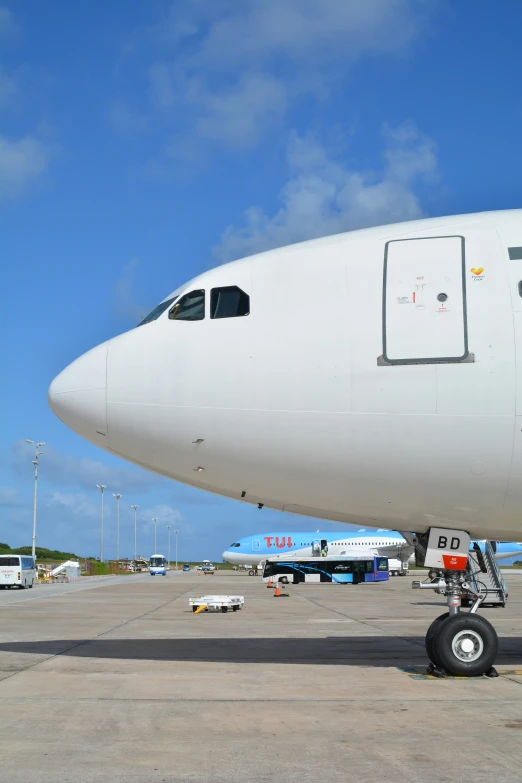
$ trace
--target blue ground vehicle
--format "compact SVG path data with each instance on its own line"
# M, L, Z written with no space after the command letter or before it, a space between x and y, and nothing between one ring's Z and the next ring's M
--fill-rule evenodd
M149 566L149 571L151 575L161 575L166 576L167 568L167 563L166 559L163 555L159 554L151 555Z
M364 582L372 582L385 581L389 579L389 570L388 558L379 556L367 557L336 557L304 558L283 560L275 559L266 561L263 573L263 579L276 579L283 583L306 583L310 582L356 584Z
M182 568L182 571L187 572L191 571L190 570L190 564L186 563L185 563Z

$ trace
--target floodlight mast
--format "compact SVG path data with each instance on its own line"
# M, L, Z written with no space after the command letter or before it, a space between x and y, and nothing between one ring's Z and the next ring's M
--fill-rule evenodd
M34 560L36 556L36 531L37 509L37 483L38 479L39 457L45 453L38 450L40 447L45 445L45 442L36 442L26 438L26 442L35 446L35 459L31 462L34 466L34 487L33 510L33 520L32 543L32 556Z
M96 485L96 489L97 487L101 492L101 519L100 542L100 563L103 562L103 554L104 522L104 491L107 487L107 485Z

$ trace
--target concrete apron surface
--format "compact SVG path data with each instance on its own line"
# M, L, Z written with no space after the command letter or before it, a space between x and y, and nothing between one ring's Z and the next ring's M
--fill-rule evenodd
M411 590L411 578L396 578L387 583L350 586L313 584L284 588L290 596L277 599L258 578L224 570L211 577L171 571L166 578L141 575L0 593L0 780L11 782L57 778L62 782L119 781L320 781L370 780L467 783L518 781L522 776L522 574L507 575L511 595L506 609L483 609L500 634L499 679L432 679L425 676L424 634L431 621L445 610L442 597ZM245 607L239 612L193 614L187 599L207 593L245 595Z

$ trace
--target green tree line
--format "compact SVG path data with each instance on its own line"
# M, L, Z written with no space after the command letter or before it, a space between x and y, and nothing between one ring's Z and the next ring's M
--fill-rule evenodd
M52 550L42 547L36 547L36 558L44 560L58 560L63 561L69 559L78 559L77 555L73 553L56 550ZM17 547L16 549L12 549L8 544L0 542L0 554L7 554L14 553L24 555L32 555L32 546L27 546Z

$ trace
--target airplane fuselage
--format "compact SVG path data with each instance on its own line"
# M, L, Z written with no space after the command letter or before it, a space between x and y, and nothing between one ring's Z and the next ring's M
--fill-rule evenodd
M222 554L223 561L234 564L249 564L256 565L268 559L322 556L384 556L406 562L413 554L413 548L409 546L400 534L387 531L369 531L364 533L312 533L308 532L300 533L267 533L251 536L237 540Z
M417 221L342 234L276 250L213 269L180 288L167 299L173 300L158 318L109 341L81 357L54 380L49 393L51 407L63 421L92 442L143 467L193 486L250 503L324 519L421 533L431 527L459 528L475 537L509 541L520 537L522 514L522 209ZM250 298L237 305L236 317L215 317L217 291L227 295L236 287ZM203 317L193 320L176 320L181 295L192 293L195 309L201 301Z

